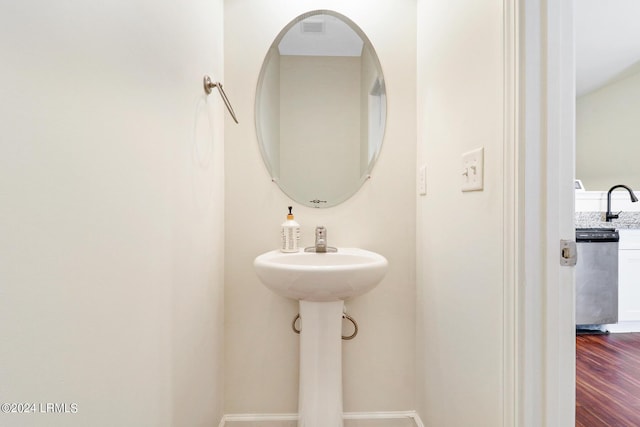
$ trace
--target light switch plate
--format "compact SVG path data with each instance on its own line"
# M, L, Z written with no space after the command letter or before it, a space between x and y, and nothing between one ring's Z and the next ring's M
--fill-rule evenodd
M419 170L418 177L418 193L423 196L426 195L426 165L422 165Z
M484 187L483 179L484 161L484 147L479 148L468 152L462 155L462 168L461 172L462 176L462 186L461 188L463 192L472 191L481 191Z

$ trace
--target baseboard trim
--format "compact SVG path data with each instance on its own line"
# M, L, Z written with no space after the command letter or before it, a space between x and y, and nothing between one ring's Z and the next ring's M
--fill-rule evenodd
M640 321L621 321L616 324L609 324L604 326L609 332L614 333L625 333L640 332Z
M387 412L348 412L343 414L344 420L367 420L390 419L413 419L417 427L425 427L416 411L389 411ZM240 422L279 421L294 421L298 419L298 413L283 413L281 414L225 414L222 418L218 427L225 427L227 422Z

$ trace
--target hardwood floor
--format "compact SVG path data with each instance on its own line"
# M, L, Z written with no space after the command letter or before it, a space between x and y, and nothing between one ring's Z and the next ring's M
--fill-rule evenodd
M601 426L622 427L640 427L640 333L625 334L595 335L581 335L576 337L576 427L597 427Z

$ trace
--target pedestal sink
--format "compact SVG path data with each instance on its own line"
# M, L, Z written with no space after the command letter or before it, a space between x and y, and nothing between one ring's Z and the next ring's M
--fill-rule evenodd
M273 251L262 254L255 259L254 268L261 282L278 295L299 301L301 322L300 349L299 420L298 427L343 427L342 402L342 373L341 328L344 300L364 294L374 288L386 274L388 262L382 255L358 248L339 248L337 252L327 253L301 252L289 253Z

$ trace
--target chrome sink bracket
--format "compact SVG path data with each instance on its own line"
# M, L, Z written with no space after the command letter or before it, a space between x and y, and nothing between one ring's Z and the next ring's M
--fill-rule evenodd
M298 313L295 317L292 323L292 327L293 331L297 334L300 334L301 330L296 327L296 323L300 318L300 314Z
M352 323L354 328L354 332L350 335L348 336L344 336L343 334L342 339L345 340L350 340L354 338L355 338L358 333L358 325L356 321L350 316L345 313L344 313L342 317Z

